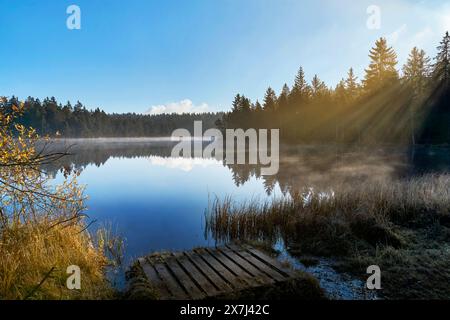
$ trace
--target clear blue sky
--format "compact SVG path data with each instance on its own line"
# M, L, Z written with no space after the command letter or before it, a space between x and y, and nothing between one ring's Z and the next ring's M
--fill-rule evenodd
M240 91L253 99L261 98L269 85L279 92L284 82L291 83L300 65L304 66L309 79L316 73L330 85L334 85L352 65L361 77L368 62L367 52L379 36L387 36L399 55L399 61L403 63L409 50L415 45L423 48L432 55L445 30L450 29L450 6L445 1L383 0L371 1L329 0L302 1L287 0L70 0L0 0L0 38L2 42L0 53L0 95L15 95L22 99L31 96L39 97L54 96L62 102L79 100L91 108L100 107L109 112L144 112L153 106L163 106L169 103L176 109L179 101L189 99L196 107L206 103L211 111L228 109L234 95ZM70 30L66 28L67 6L77 4L81 9L81 30ZM381 8L381 30L367 29L367 7L375 2Z

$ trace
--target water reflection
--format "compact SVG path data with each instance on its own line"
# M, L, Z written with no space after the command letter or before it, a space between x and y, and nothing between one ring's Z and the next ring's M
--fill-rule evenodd
M252 177L263 180L267 193L271 194L275 185L279 184L284 194L306 187L328 188L332 185L351 184L355 181L367 181L391 179L426 172L448 172L450 168L450 152L448 147L416 147L413 152L409 150L396 148L348 148L333 146L282 146L280 152L280 170L275 176L261 176L261 165L228 165L224 161L212 159L188 158L171 158L171 151L176 142L168 140L146 139L119 140L115 139L105 139L103 140L72 140L53 143L53 147L59 150L68 147L72 155L56 163L50 165L46 168L54 177L62 166L71 166L77 170L82 170L89 165L102 166L111 158L130 159L148 157L151 165L160 166L187 171L191 170L195 166L205 167L220 164L230 169L235 185L240 186L246 183Z
M370 183L377 180L391 180L414 174L448 171L450 167L450 154L448 148L417 148L413 153L395 148L360 149L331 146L282 146L280 150L279 172L272 176L262 176L259 165L231 165L213 158L171 158L171 150L175 143L169 140L145 139L118 140L106 139L102 140L81 140L59 141L52 144L52 149L63 150L69 146L71 155L44 168L58 182L62 180L61 168L68 167L81 172L79 182L87 186L86 192L89 197L87 214L101 224L112 224L115 232L125 238L125 264L136 258L154 251L171 250L187 250L199 246L215 246L217 240L205 235L205 211L210 205L213 197L224 198L230 195L235 202L243 202L255 199L266 201L307 188L329 191L343 185L352 185L356 181Z
M315 187L320 189L345 184L351 184L356 181L368 181L394 179L408 175L426 172L441 172L450 170L450 151L446 148L430 148L418 147L413 154L406 149L390 148L365 149L361 148L347 148L335 146L281 146L280 151L280 167L278 173L272 176L261 176L261 165L229 165L225 161L213 159L189 158L171 158L171 151L175 143L169 140L141 139L128 141L107 139L101 141L91 140L72 140L64 142L60 141L53 144L53 148L60 149L70 146L71 156L50 165L45 169L55 177L60 168L70 166L80 171L91 165L98 167L105 165L109 159L129 159L148 158L150 165L186 171L190 171L195 167L205 168L209 166L222 165L230 170L233 181L238 188L253 178L261 180L269 196L278 183L283 193L290 193L305 187Z

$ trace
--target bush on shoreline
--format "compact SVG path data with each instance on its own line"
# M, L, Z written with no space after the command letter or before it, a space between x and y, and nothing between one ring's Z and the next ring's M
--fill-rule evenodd
M17 124L17 119L23 111L23 105L6 105L4 99L0 99L0 282L0 299L99 299L111 297L112 291L107 282L104 271L109 262L101 243L96 245L86 229L83 188L79 186L76 179L77 175L67 170L62 170L66 179L61 186L52 187L47 174L40 167L57 160L66 155L62 153L48 153L45 145L38 150L36 143L40 138L33 129ZM73 264L81 268L81 290L68 290L66 283L68 277L67 268Z

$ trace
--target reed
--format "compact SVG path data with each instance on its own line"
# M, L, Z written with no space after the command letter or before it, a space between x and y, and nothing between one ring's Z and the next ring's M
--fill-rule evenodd
M430 174L422 176L388 182L381 181L370 184L361 183L350 186L335 186L329 190L305 189L291 196L262 203L255 201L242 204L236 203L229 197L224 200L215 200L207 212L206 229L217 241L254 240L273 242L281 237L288 246L294 246L305 252L324 255L338 255L347 254L355 245L374 246L385 244L397 247L402 246L405 240L396 228L400 226L425 223L430 220L448 219L450 208L450 175L446 174L439 175Z

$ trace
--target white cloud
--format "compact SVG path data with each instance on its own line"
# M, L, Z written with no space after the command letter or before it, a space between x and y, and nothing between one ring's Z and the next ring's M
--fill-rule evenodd
M208 104L204 103L198 105L194 105L192 101L188 99L186 99L179 102L174 102L162 105L156 105L151 107L145 114L155 115L158 114L170 114L174 113L178 114L189 113L198 113L207 112L209 108Z
M151 164L155 166L162 166L171 169L178 169L187 172L192 171L196 167L201 167L203 168L211 166L220 166L222 163L214 159L194 158L166 158L158 157L154 156L149 159Z

